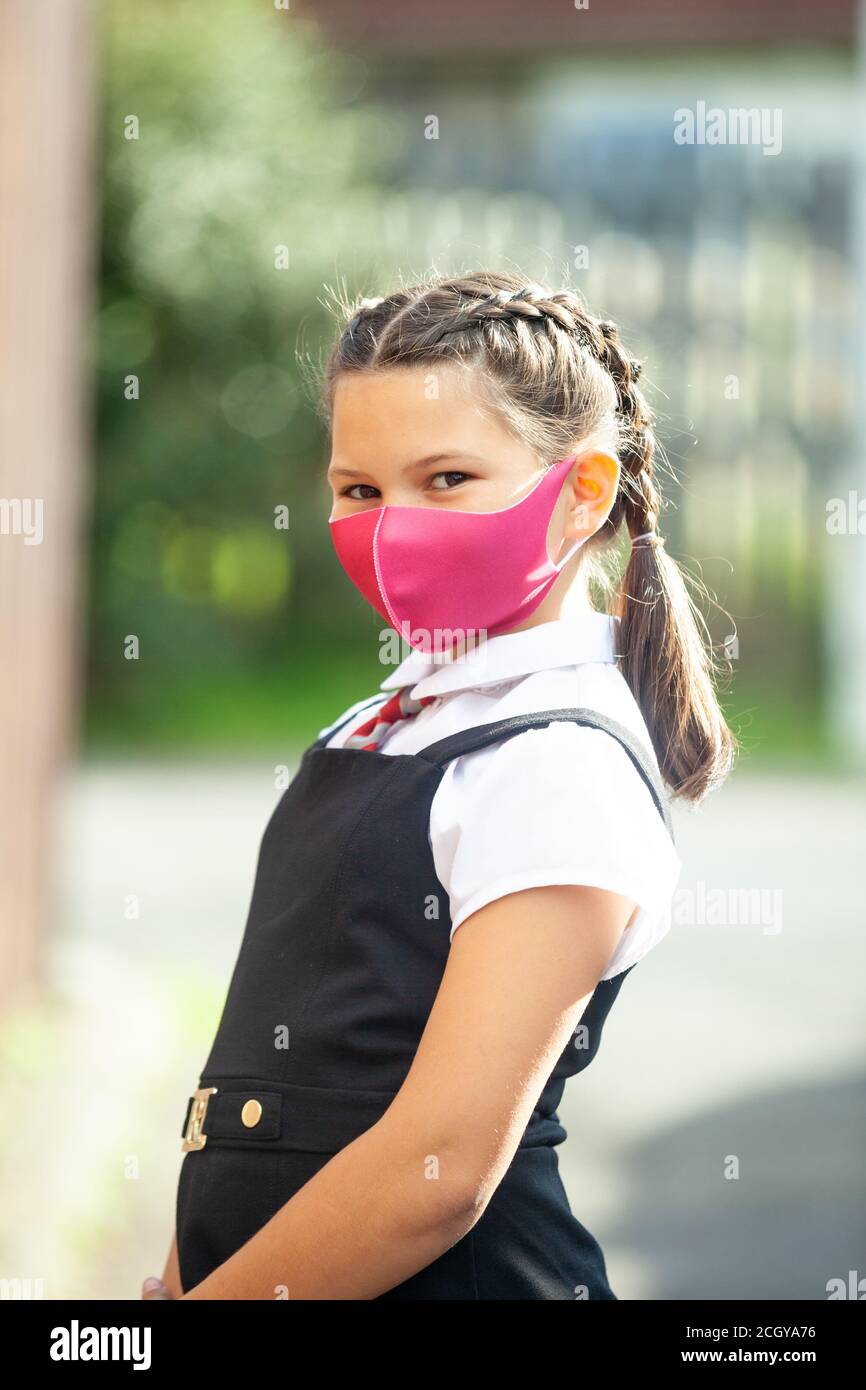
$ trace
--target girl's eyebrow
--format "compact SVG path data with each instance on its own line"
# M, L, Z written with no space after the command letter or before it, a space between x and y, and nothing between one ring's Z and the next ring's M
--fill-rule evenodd
M452 459L483 461L477 456L455 451L440 453L428 456L405 465L402 471L406 472L418 469L436 463ZM342 467L336 467L328 469L328 476L340 475L356 477L366 476L363 471Z
M452 459L468 459L474 456L458 451L447 451L427 456L408 465L406 470L420 468L435 463Z

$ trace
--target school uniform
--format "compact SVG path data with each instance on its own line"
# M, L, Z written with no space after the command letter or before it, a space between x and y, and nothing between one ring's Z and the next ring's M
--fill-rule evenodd
M440 663L414 650L373 695L354 704L312 742L264 831L246 927L215 1039L184 1117L185 1153L178 1185L176 1230L182 1287L195 1286L268 1221L325 1162L384 1115L408 1072L439 986L453 935L482 905L531 886L574 883L605 888L631 898L638 906L543 1089L509 1168L474 1228L433 1263L379 1297L386 1299L615 1299L599 1243L571 1211L559 1173L557 1147L567 1137L557 1113L566 1079L587 1067L598 1051L604 1022L626 976L669 929L671 900L680 871L667 801L644 720L616 664L617 620L590 612L494 637L455 660ZM348 745L357 726L404 685L424 708L385 732L374 750Z

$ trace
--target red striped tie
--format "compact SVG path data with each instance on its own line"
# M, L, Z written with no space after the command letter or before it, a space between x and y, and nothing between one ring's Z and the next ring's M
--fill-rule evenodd
M341 746L371 750L375 750L388 730L395 724L414 716L425 706L433 702L438 697L430 696L414 699L408 694L412 686L406 685L396 692L369 718L355 730Z

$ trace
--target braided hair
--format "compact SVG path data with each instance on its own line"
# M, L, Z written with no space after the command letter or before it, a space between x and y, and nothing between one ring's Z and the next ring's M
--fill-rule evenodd
M713 658L704 619L690 598L682 571L667 553L658 529L664 505L655 474L656 443L653 412L638 384L642 363L627 352L614 321L594 317L577 291L556 291L506 272L482 271L450 278L438 277L341 308L350 316L326 363L322 395L323 413L331 419L335 386L342 373L459 364L474 370L477 390L547 466L580 444L598 441L614 449L621 463L620 487L606 522L583 548L589 553L607 548L619 533L626 532L632 544L616 600L621 669L644 715L665 780L673 793L697 801L721 781L730 769L735 745L715 695Z

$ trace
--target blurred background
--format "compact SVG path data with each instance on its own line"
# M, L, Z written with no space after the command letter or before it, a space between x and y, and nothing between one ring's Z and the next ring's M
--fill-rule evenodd
M733 662L724 705L743 746L735 776L699 810L675 809L684 871L671 931L626 985L597 1062L566 1094L561 1166L575 1213L600 1238L619 1298L820 1299L866 1275L862 857L866 827L866 476L861 420L866 350L866 24L856 0L614 0L590 6L558 0L400 0L64 0L7 0L0 14L0 696L0 1066L1 1287L4 1297L139 1297L142 1278L161 1272L171 1239L182 1120L212 1038L245 921L259 841L286 774L317 731L379 685L378 618L349 587L328 545L327 438L316 410L315 376L336 330L328 290L377 295L418 274L502 267L579 288L642 359L671 470L664 527L670 549L716 596L709 626ZM718 142L711 112L756 111L750 138Z

